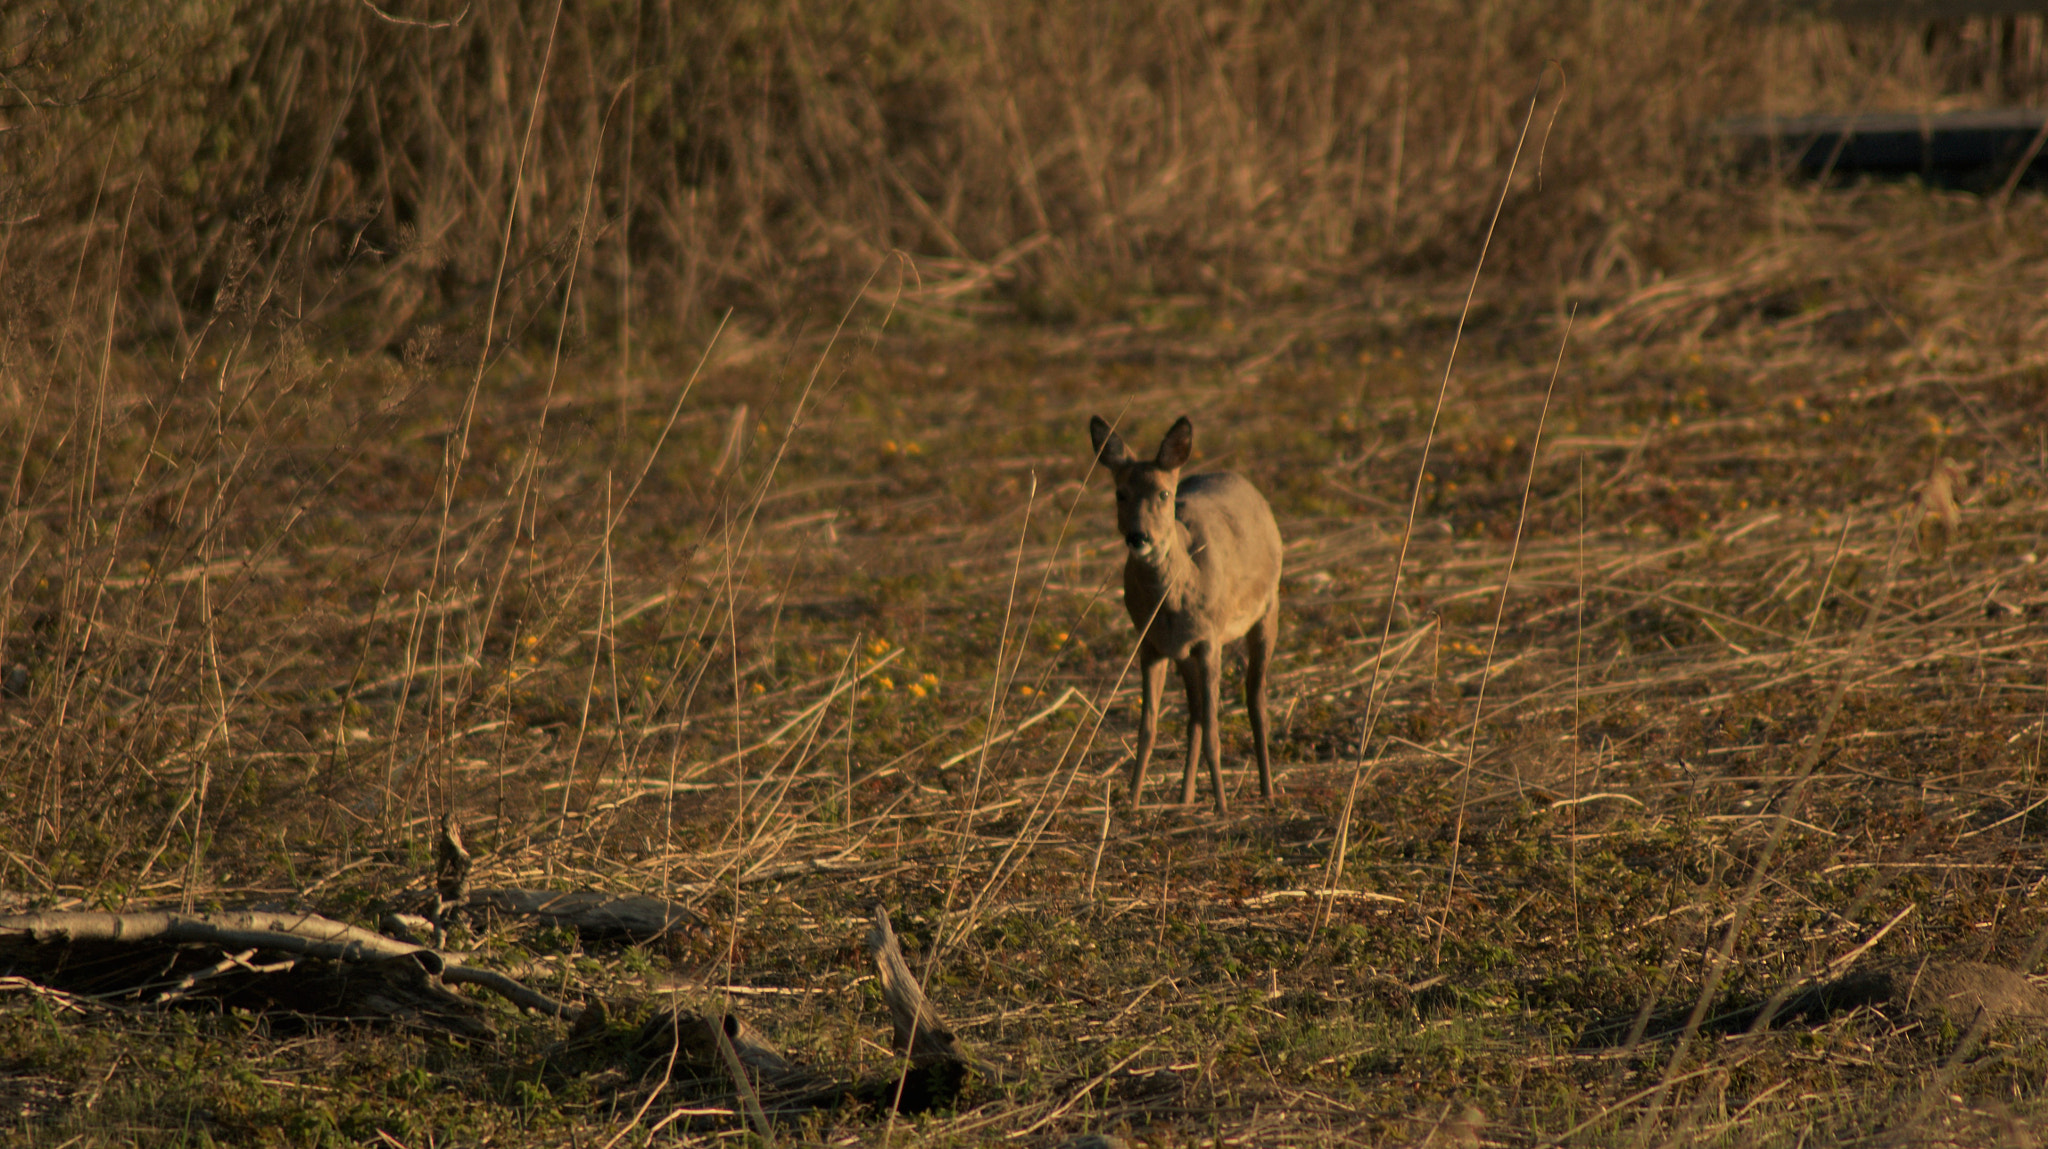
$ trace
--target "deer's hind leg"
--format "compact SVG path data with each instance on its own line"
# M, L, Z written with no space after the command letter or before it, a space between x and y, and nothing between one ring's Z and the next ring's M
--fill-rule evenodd
M1186 701L1186 752L1181 789L1180 804L1189 805L1194 802L1196 790L1196 772L1200 756L1202 724L1201 718L1203 693L1198 682L1196 667L1197 654L1177 663Z
M1245 678L1245 700L1252 733L1262 799L1270 802L1273 797L1266 711L1266 681L1268 668L1278 639L1278 597L1276 593L1264 617L1252 626L1245 636L1246 671Z

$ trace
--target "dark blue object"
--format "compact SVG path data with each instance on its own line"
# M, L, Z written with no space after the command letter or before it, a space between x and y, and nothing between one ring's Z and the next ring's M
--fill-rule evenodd
M1716 133L1746 145L1753 158L1762 157L1782 169L1822 178L1861 173L1896 176L1919 175L1933 183L1951 186L1999 186L2015 177L2043 177L2043 144L2048 141L2048 109L1996 109L1939 113L1869 113L1737 118L1716 124Z

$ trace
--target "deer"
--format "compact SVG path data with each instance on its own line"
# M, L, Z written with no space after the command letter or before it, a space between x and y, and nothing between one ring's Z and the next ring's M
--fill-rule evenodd
M1231 471L1180 476L1195 444L1193 425L1184 415L1170 427L1152 460L1137 460L1111 425L1098 416L1091 419L1090 434L1098 460L1114 479L1117 525L1127 549L1123 575L1126 610L1138 631L1142 694L1138 739L1130 776L1130 808L1139 809L1144 777L1156 740L1162 692L1169 663L1179 669L1188 707L1187 758L1182 781L1181 805L1195 803L1197 757L1207 761L1217 814L1229 812L1222 776L1219 707L1223 647L1242 638L1245 644L1245 699L1253 737L1262 800L1273 800L1265 704L1266 675L1277 642L1283 541L1267 501L1249 481Z

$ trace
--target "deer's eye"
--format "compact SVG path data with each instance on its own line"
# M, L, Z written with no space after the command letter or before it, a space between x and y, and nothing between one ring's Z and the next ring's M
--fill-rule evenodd
M1162 502L1169 501L1172 497L1172 493L1164 490L1161 490L1155 493L1155 499Z

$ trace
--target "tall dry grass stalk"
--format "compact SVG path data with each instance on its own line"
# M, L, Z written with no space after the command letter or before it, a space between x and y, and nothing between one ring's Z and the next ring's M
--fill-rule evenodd
M1387 606L1358 735L1358 745L1352 777L1337 825L1325 881L1328 890L1340 883L1345 865L1350 823L1360 785L1368 769L1366 754L1383 700L1377 690L1395 620L1401 609L1402 581L1428 474L1429 458L1450 389L1458 352L1496 230L1507 201L1542 92L1540 85L1529 97L1527 108L1501 183L1501 189L1472 273L1450 342L1423 443L1387 594ZM1455 886L1458 841L1454 837L1450 885ZM1507 586L1502 585L1501 610L1505 609ZM1475 704L1474 727L1478 725L1481 705ZM1464 799L1461 793L1459 829L1461 833ZM1516 538L1518 554L1521 528L1518 523ZM1486 675L1481 676L1481 704ZM1545 411L1547 415L1549 395L1546 391Z

